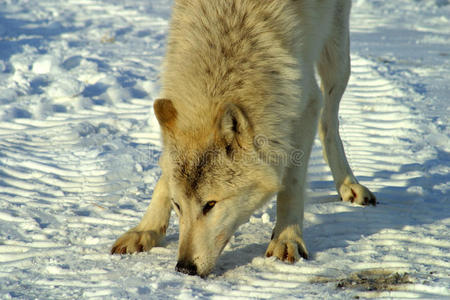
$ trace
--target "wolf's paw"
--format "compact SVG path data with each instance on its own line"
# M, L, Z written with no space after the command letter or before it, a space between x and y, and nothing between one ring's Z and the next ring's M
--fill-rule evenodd
M118 238L114 244L111 249L111 254L132 254L130 253L149 251L153 247L159 244L164 236L164 235L159 232L153 231L142 231L130 230Z
M297 261L302 257L307 259L309 255L306 247L301 235L300 231L299 226L292 226L284 229L282 233L278 237L274 236L271 241L266 251L266 256L269 257L274 256L281 260L286 262L293 263Z
M376 198L374 194L370 190L364 186L357 183L352 183L348 184L344 183L340 188L340 194L343 201L354 203L362 205L368 205L370 204L376 206Z

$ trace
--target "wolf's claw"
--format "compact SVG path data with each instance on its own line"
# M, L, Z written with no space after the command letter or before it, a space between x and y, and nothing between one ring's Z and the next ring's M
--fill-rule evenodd
M266 257L274 256L283 261L294 263L300 259L300 257L307 259L309 255L305 244L301 236L300 230L299 226L291 226L284 229L281 234L278 235L278 237L274 236L269 245L266 252Z
M345 183L341 185L339 190L342 200L348 202L354 203L362 205L368 205L370 204L376 206L376 197L369 189L362 185L357 183L351 183L349 184Z
M149 251L153 247L159 244L163 237L159 232L153 231L140 231L130 230L118 238L114 244L111 249L111 254L129 254L137 252L142 252Z
M308 258L308 253L303 241L299 242L300 241L289 241L285 240L283 241L271 242L266 253L266 257L274 256L283 261L291 263L295 263L297 261L302 257L306 259Z

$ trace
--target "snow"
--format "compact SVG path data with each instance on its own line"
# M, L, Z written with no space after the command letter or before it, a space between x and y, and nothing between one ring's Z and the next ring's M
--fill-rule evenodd
M313 258L290 265L263 256L275 221L275 201L271 202L239 229L225 249L212 274L206 280L175 272L177 248L177 220L173 214L165 243L147 253L124 256L109 256L110 247L118 236L138 222L147 206L160 171L157 163L161 148L158 127L151 106L160 89L158 80L168 27L171 0L82 0L3 0L0 7L0 298L42 299L51 298L150 298L154 299L307 298L450 298L450 200L450 133L449 129L450 61L450 4L448 0L354 0L351 23L352 55L352 76L341 107L341 131L350 162L361 181L376 193L379 203L376 207L360 207L338 201L331 176L321 156L321 150L317 141L312 153L309 172L310 198L305 210L305 240ZM396 273L407 283L378 288L374 283L369 290L356 283L341 289L338 283L375 277L379 281Z

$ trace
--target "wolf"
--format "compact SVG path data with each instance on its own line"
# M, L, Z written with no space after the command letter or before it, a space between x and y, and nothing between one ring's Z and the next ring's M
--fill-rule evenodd
M325 158L331 170L337 190L342 200L361 205L376 204L375 196L356 179L347 161L339 134L338 115L339 104L350 76L349 29L351 0L174 0L165 59L161 79L161 97L154 102L153 109L161 128L163 149L160 159L161 176L155 187L150 204L140 223L117 239L111 250L114 255L146 251L160 244L165 235L172 208L179 217L179 246L176 270L191 275L207 276L212 270L221 252L237 228L248 220L252 213L275 195L277 199L276 222L266 254L290 263L309 256L302 235L302 229L307 166L313 142L318 128ZM320 89L316 81L316 70L321 79Z

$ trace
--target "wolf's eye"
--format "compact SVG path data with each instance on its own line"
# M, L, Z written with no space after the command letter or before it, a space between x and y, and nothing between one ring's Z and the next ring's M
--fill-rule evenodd
M172 203L178 211L179 212L181 213L181 209L179 204L177 203L172 199Z
M207 202L203 208L203 215L205 215L215 206L216 202L217 201L211 201Z

